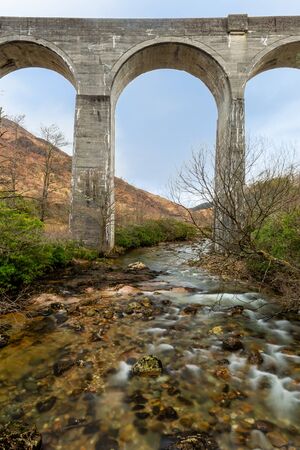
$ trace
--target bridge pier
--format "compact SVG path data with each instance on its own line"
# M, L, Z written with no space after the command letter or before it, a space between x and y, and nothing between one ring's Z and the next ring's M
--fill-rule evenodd
M111 249L114 243L114 106L123 89L136 77L148 71L167 68L186 71L204 82L214 97L219 110L216 155L215 189L225 207L215 209L215 237L220 248L226 248L237 245L241 235L238 224L243 217L243 190L245 173L245 142L243 93L248 80L267 70L286 67L300 69L300 16L272 17L249 17L243 13L222 18L198 19L93 19L0 17L0 78L16 70L28 67L39 67L56 71L70 81L77 93L72 189L73 193L70 221L73 236L88 245L104 252Z
M215 173L215 186L216 200L214 218L214 236L217 249L221 251L231 250L238 247L241 237L241 230L239 226L241 224L243 213L243 203L244 199L242 194L245 182L245 113L244 98L233 98L228 102L223 104L220 109L219 114L217 137Z
M72 200L70 220L70 226L73 237L89 247L94 248L104 253L110 250L114 244L114 159L111 146L111 105L110 96L90 95L78 95L76 101L76 108L74 142L74 152L72 172Z

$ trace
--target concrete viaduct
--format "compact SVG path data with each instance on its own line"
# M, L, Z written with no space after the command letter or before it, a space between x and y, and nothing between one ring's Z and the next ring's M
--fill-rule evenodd
M222 167L228 175L229 182L232 171L239 170L243 178L245 151L244 112L244 92L247 81L261 72L275 68L285 67L300 68L300 16L290 17L249 17L245 15L231 15L226 18L198 19L88 19L0 17L0 77L21 68L38 67L54 70L70 81L77 92L75 119L72 191L72 208L70 223L73 236L89 245L105 251L113 247L114 237L113 214L114 193L115 107L119 96L127 85L138 76L148 71L165 68L183 70L197 77L204 82L214 96L218 110L216 148L216 185L222 190L223 179L217 168ZM215 231L217 236L230 242L228 231L228 218L222 217L216 210ZM233 184L232 191L238 205L239 197L239 187Z

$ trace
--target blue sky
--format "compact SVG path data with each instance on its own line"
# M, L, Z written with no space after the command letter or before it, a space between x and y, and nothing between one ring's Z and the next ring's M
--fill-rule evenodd
M168 70L150 72L137 78L123 91L117 106L117 122L116 173L136 185L156 193L165 194L168 180L189 156L192 149L196 149L203 143L214 143L216 128L216 109L212 95L201 81L183 72ZM231 13L246 13L250 15L300 15L300 0L217 0L209 2L202 0L106 0L83 0L41 2L40 0L11 0L0 6L0 15L27 16L115 17L207 17L226 16ZM48 124L57 123L65 133L69 141L72 141L75 92L72 86L62 77L53 72L41 69L25 69L11 74L0 80L0 103L10 115L26 113L26 127L37 134L41 123ZM264 73L249 82L246 92L246 104L247 130L252 136L261 135L271 138L276 142L300 142L300 70L281 69Z

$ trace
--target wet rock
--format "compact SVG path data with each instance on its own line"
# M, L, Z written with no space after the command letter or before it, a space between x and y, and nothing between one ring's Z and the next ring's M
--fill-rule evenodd
M166 306L170 306L172 303L172 301L168 299L164 299L161 301L162 305Z
M264 361L264 359L262 355L259 351L255 350L256 351L251 351L248 356L247 360L250 364L255 365L259 365L263 363Z
M36 427L25 423L17 422L9 423L0 429L0 449L11 450L38 450L42 448L42 438L41 434L37 431Z
M187 315L196 315L198 311L198 307L194 305L190 305L186 306L183 310L183 313Z
M229 312L228 312L230 316L240 315L243 314L244 310L244 307L240 305L237 305L230 308Z
M226 367L220 367L215 370L215 376L222 379L227 380L230 378L231 374L228 368Z
M2 348L8 345L10 339L8 335L4 333L1 333L0 336L0 348Z
M65 323L68 319L68 314L66 310L61 310L54 314L54 317L58 325Z
M99 420L96 420L89 423L84 427L83 432L84 435L95 434L99 432L100 430L100 424Z
M248 443L247 447L249 447L252 449L269 450L273 450L273 446L271 443L261 431L257 430L253 430L251 433L250 438L248 441Z
M101 436L97 442L95 448L95 450L119 450L119 445L116 439L109 433Z
M125 403L145 404L147 403L147 399L142 395L140 391L137 391L132 394L132 395L125 397L124 402L125 400Z
M63 310L65 309L65 305L63 303L59 302L53 302L50 304L50 308L52 311L56 311Z
M281 433L276 431L273 431L266 434L269 440L274 447L276 447L280 448L285 446L288 445L289 440L282 434Z
M13 420L17 420L24 416L25 413L22 407L18 407L18 406L13 405L6 411L8 416Z
M223 330L222 326L217 326L213 327L213 328L209 330L209 334L211 334L218 335L223 334Z
M143 404L137 404L133 406L132 409L134 411L139 411L144 409L145 407L145 405Z
M163 436L161 441L160 450L219 450L217 442L208 434L203 432L199 433L179 433L174 436L171 435Z
M133 314L142 310L142 305L140 303L136 302L130 302L127 306L125 311L127 315L128 314Z
M153 377L157 377L161 374L163 369L162 362L156 357L152 355L148 355L150 356L145 356L139 359L134 365L131 370L131 374L135 376Z
M273 431L274 427L274 426L271 422L263 420L257 420L255 423L254 427L258 430L264 432L262 433L267 433Z
M39 402L36 404L36 408L39 413L41 413L49 411L53 407L56 402L57 398L55 396L51 396L51 397Z
M144 420L150 416L151 415L147 412L136 412L135 415L138 419Z
M219 365L229 365L230 363L230 361L229 360L224 358L224 359L218 360L215 362Z
M70 369L74 365L74 361L70 359L61 359L60 361L56 362L53 366L53 374L56 376L60 376L65 372Z
M66 427L63 428L66 430L74 428L77 428L83 426L85 424L86 420L85 418L81 418L79 419L74 417L70 417L68 420Z
M176 411L173 407L169 406L167 407L162 409L159 414L158 417L159 420L166 420L171 421L176 420L178 419L178 415Z
M129 264L127 268L130 271L136 271L147 270L148 268L144 263L140 262L135 262L130 264Z
M225 338L222 342L222 346L224 350L233 351L231 352L237 351L244 348L244 346L240 339L234 336L232 336Z

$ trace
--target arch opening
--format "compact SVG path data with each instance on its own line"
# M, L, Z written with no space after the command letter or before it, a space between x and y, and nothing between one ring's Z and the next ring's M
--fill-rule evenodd
M215 102L209 90L200 80L189 74L172 69L162 69L149 72L138 77L125 88L116 104L116 176L124 179L138 188L165 197L171 196L168 181L175 178L178 170L191 158L192 151L198 151L201 146L208 145L211 149L215 144L216 134L217 110ZM146 195L140 191L135 191L117 178L116 183L116 224L139 222L149 219L163 217L168 215L180 218L180 211L175 208L171 212L171 203ZM181 198L187 206L195 206L203 201L190 195L189 198ZM122 195L123 189L130 189L134 199L133 205L125 205L127 200L126 195ZM120 198L124 200L120 205Z
M51 229L58 231L66 231L69 226L71 175L72 162L71 157L74 132L75 98L77 87L77 78L71 62L62 51L51 44L47 46L40 43L21 40L12 40L0 43L0 71L3 114L5 118L2 122L2 127L5 132L3 136L1 160L6 162L1 167L7 171L1 175L5 181L5 189L9 187L12 196L16 194L25 198L30 197L36 206L39 215L44 196L48 203L45 207L45 222L54 225ZM43 140L48 132L49 140L60 150L54 150L49 157L50 148ZM50 173L51 185L44 191L44 184L46 170ZM51 166L46 169L45 162L51 159ZM61 140L56 136L62 131ZM56 129L52 124L58 125Z
M26 40L12 40L0 43L0 78L10 73L20 69L29 68L41 68L53 70L61 75L65 78L77 89L77 81L75 71L69 58L59 49L52 45L53 49L48 46L48 45Z
M300 77L300 53L300 38L296 40L294 37L292 42L276 43L272 49L263 53L258 55L251 67L245 87L246 109L247 111L246 130L248 138L256 137L260 137L260 146L266 147L265 151L259 150L265 154L275 155L285 152L287 157L292 157L294 146L299 144L300 140L300 124L298 120L298 113L300 105L300 97L297 95Z
M112 91L113 105L115 105L118 98L125 87L138 76L147 72L159 69L172 69L181 70L193 75L203 81L212 93L218 106L230 95L230 89L227 75L224 69L215 58L203 50L194 46L185 43L177 42L162 42L149 45L146 44L143 48L139 49L127 58L117 70L112 83Z

